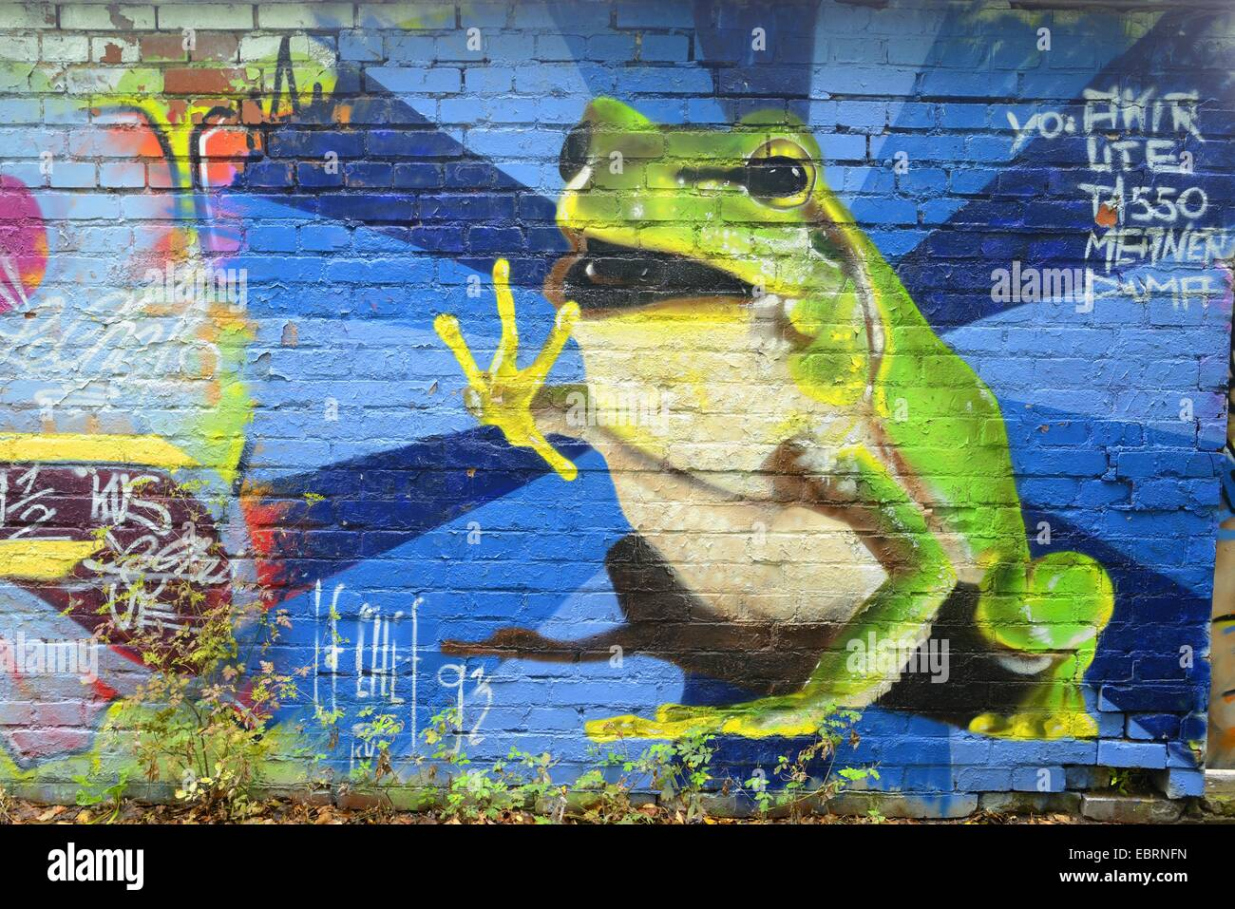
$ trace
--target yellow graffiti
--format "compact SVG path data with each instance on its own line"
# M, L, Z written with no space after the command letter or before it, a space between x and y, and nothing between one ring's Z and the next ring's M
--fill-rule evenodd
M172 470L198 466L197 462L179 447L158 435L99 435L79 433L46 433L40 434L0 433L0 462L13 462L130 463Z
M93 540L80 541L48 540L19 538L0 541L0 577L30 580L54 580L68 575L78 563L102 547L103 543Z

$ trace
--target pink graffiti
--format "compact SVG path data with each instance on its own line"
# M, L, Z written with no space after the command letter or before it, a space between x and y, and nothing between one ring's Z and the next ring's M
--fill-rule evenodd
M10 176L0 176L0 314L16 309L23 308L44 277L48 256L47 234L39 208L33 196L22 182Z

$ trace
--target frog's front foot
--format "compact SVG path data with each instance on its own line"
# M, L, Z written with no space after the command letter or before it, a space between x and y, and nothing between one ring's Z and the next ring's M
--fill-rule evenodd
M790 737L814 735L836 710L830 705L821 707L817 703L792 696L767 698L747 703L716 707L670 704L659 707L654 719L628 715L587 722L586 733L595 740L606 741L624 738L679 739L694 735L726 734L754 738L777 736Z
M713 709L686 707L682 705L665 705L658 709L654 720L633 715L625 715L587 722L585 729L588 736L597 741L611 741L626 738L669 739L674 740L694 735L719 733L726 719L722 713Z
M1045 716L1035 713L1021 712L1006 716L994 713L981 714L970 722L968 729L973 733L996 737L1018 739L1052 740L1067 738L1095 738L1098 734L1098 724L1086 710L1069 714L1053 714Z
M1000 591L997 585L984 592L977 614L979 629L1009 666L1043 664L1036 674L1026 675L1028 691L1008 714L982 713L969 722L969 732L1000 737L1026 739L1094 738L1099 734L1098 724L1084 704L1083 676L1095 656L1097 638L1113 612L1114 592L1108 574L1096 560L1076 552L1052 553L1033 562L1028 570L1023 591Z
M1083 673L1082 664L1086 666L1092 661L1092 652L1068 655L1056 669L1048 674L1017 707L1016 711L1006 715L995 713L983 713L973 719L968 726L970 732L1003 738L1052 740L1066 738L1094 738L1099 734L1098 724L1085 705L1080 677Z
M434 323L435 331L453 353L467 381L466 402L481 424L497 426L512 446L533 448L564 480L573 480L577 475L577 467L550 445L536 425L531 407L552 366L569 338L580 311L575 302L568 302L558 311L554 325L544 346L531 365L521 369L517 367L518 337L513 297L509 288L509 264L504 258L494 264L493 279L501 327L501 335L497 350L487 372L480 371L453 315L439 314Z

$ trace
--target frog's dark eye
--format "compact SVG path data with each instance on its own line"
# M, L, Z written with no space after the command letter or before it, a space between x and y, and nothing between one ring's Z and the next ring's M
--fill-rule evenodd
M752 195L764 199L772 199L798 195L808 188L810 181L808 172L805 166L791 158L782 156L754 159L748 164L746 184Z
M766 143L748 159L744 177L745 186L752 197L765 204L779 208L790 208L803 204L809 197L815 182L816 168L806 151L792 141L785 139L776 139Z

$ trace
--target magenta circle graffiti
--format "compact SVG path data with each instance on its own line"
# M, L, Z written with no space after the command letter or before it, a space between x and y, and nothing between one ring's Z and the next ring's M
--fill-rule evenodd
M20 308L42 281L47 267L48 255L47 232L38 206L33 196L23 183L15 177L0 175L0 313Z

